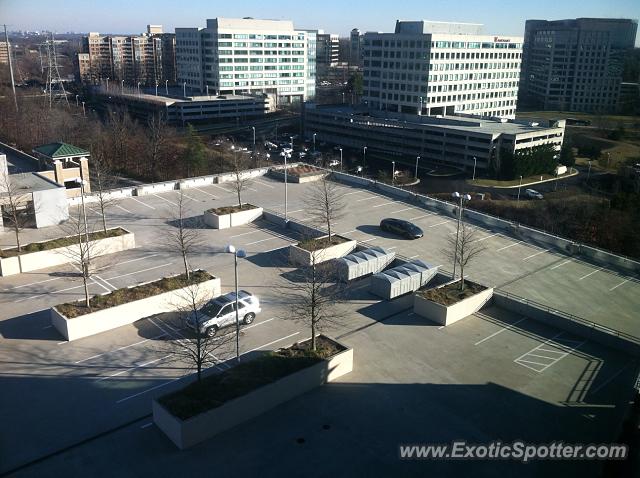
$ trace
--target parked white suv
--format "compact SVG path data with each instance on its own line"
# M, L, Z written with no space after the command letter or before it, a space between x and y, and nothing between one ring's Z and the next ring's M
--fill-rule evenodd
M525 195L530 198L535 199L543 199L544 197L541 193L533 189L526 189L525 191Z
M210 337L215 336L219 329L228 326L235 325L236 317L236 296L235 291L211 300L204 307L198 311L197 320L200 325L200 332L205 334ZM238 294L239 320L245 324L250 324L261 311L259 300L256 296L242 289ZM186 320L187 326L196 331L196 318L195 313L191 313Z

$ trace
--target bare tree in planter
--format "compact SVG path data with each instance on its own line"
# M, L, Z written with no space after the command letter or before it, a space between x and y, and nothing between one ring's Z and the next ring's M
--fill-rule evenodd
M460 224L459 234L457 236L449 236L447 242L450 247L443 251L449 260L453 262L459 267L461 279L460 280L460 291L464 291L464 268L468 265L480 254L486 249L479 241L478 230L465 222L461 221Z
M201 244L202 240L199 221L193 222L193 220L186 217L187 211L187 202L188 200L182 191L180 191L175 208L173 223L168 233L169 246L178 250L182 258L184 267L184 272L187 279L190 279L190 268L188 260L188 256L192 254L195 248Z
M328 239L331 244L331 240L333 227L338 220L345 216L345 208L344 197L340 192L339 186L335 183L329 180L325 176L314 184L305 200L306 212L311 219L312 223L319 225L326 226L328 233Z
M178 312L171 317L161 320L159 326L170 338L163 347L170 353L175 361L185 362L196 371L198 382L202 377L202 371L207 368L208 364L215 364L221 360L217 357L222 354L228 355L235 341L235 333L230 332L225 334L219 333L210 335L200 327L206 319L207 304L211 298L195 283L188 286L181 291L179 297L180 303L176 308ZM189 327L184 329L188 323Z
M109 189L113 188L115 184L113 177L113 173L109 165L104 149L105 144L98 144L92 147L91 156L91 178L92 190L97 200L98 208L100 212L103 231L106 233L107 229L107 210L115 206L116 200L108 193Z
M229 160L230 162L230 169L233 175L232 186L237 196L239 209L242 209L242 192L249 187L252 180L251 176L246 171L251 168L251 159L249 154L245 154L245 152L234 149L233 153Z
M9 173L0 172L0 209L4 224L8 226L14 232L18 255L19 269L22 273L22 265L20 255L22 248L20 237L20 233L29 223L34 213L34 207L32 203L29 199L29 195L25 194L20 189L15 182L11 181Z

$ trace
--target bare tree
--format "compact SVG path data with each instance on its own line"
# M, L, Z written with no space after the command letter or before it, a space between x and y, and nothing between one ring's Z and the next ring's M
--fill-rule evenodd
M188 363L197 372L197 381L201 380L202 372L209 363L215 364L221 361L219 358L220 354L228 355L231 350L231 346L235 341L235 334L230 332L225 334L208 335L206 331L200 329L206 317L206 306L211 298L206 293L197 283L192 283L182 290L178 299L180 304L176 304L177 313L173 317L161 322L161 328L172 338L165 344L175 360ZM190 330L183 332L181 330L187 322L191 322Z
M159 166L163 163L167 153L170 133L165 121L158 115L153 115L147 123L148 129L146 139L147 166L148 165L152 182L157 182Z
M480 254L486 249L478 240L479 239L477 229L461 220L458 234L449 236L447 242L450 247L443 251L447 258L453 262L459 267L461 279L460 282L460 291L464 291L464 268L468 265Z
M186 217L187 211L186 204L188 200L181 190L178 196L173 220L171 223L173 227L169 229L168 238L170 247L177 249L180 253L183 261L186 279L190 279L190 273L191 271L188 260L188 256L191 255L195 248L201 244L202 240L199 223L195 224Z
M335 270L330 262L319 263L316 254L311 253L311 265L302 267L296 270L289 286L283 289L283 295L289 306L287 318L300 322L309 327L311 332L311 348L316 352L316 338L317 334L327 328L342 324L339 319L340 315L336 313L336 307L343 297L345 292L345 286L336 279Z
M329 241L331 241L332 231L334 224L345 215L345 204L338 185L324 177L315 183L305 201L306 211L312 222L315 224L326 226L328 231Z
M15 182L11 180L10 175L5 171L0 171L0 210L2 214L3 223L8 225L14 234L17 247L19 268L22 273L22 265L20 255L22 248L20 237L21 231L27 226L35 211L30 195L23 192Z
M103 147L105 145L97 145L91 147L91 160L90 164L92 173L91 178L92 191L97 199L98 206L101 216L103 230L106 234L107 228L106 210L114 206L116 202L115 198L109 193L109 189L114 188L113 174L109 165L108 160Z
M243 151L238 151L236 146L233 154L230 159L230 165L233 176L232 186L237 195L238 205L242 209L242 192L249 187L252 180L251 176L248 174L247 170L251 168L251 160L248 154Z

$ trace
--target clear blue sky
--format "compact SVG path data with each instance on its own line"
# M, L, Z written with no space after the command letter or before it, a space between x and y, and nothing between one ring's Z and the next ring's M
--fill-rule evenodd
M525 19L557 19L583 17L595 17L640 18L640 0L403 0L394 2L386 0L243 0L228 2L212 0L98 0L0 0L0 23L7 23L10 30L40 30L115 33L136 33L144 31L147 24L162 24L167 32L177 27L205 26L206 18L249 16L268 19L292 19L297 28L317 28L344 36L356 26L363 31L393 31L395 19L421 19L483 23L487 34L522 35Z

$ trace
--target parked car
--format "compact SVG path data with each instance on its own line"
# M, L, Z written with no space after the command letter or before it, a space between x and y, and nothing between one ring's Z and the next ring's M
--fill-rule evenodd
M340 161L336 159L334 159L328 162L328 164L329 167L335 167L339 165L340 163Z
M417 239L423 237L423 230L414 224L408 221L394 218L385 218L380 223L380 228L384 231L395 233L409 239Z
M544 199L544 196L539 192L533 189L526 189L525 192L526 197L528 197L534 199Z
M211 300L197 312L198 316L196 321L196 314L192 313L186 318L186 323L189 328L196 330L196 322L200 323L200 332L205 334L209 337L215 336L219 329L236 324L236 295L234 291ZM238 304L239 320L244 324L250 324L261 311L259 300L256 296L244 290L238 291Z

